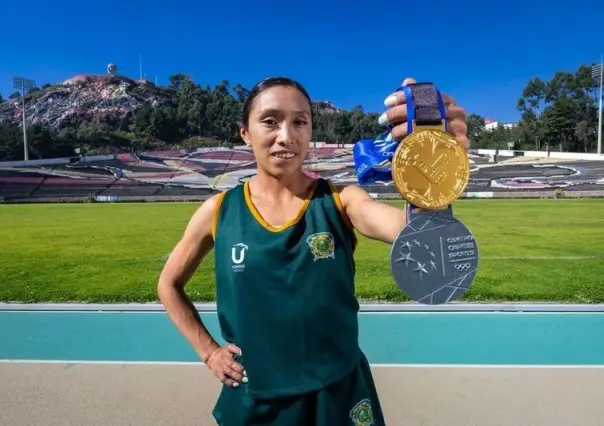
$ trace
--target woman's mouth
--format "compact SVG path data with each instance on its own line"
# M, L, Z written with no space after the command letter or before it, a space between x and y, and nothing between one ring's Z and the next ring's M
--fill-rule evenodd
M280 159L289 160L294 158L297 154L292 152L286 151L280 151L276 152L270 153L272 154L270 155Z

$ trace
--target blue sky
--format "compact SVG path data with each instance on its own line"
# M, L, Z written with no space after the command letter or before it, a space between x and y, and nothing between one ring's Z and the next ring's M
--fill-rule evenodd
M0 67L0 92L6 97L12 92L11 77L16 73L34 79L38 84L59 82L78 73L103 74L109 61L116 63L120 73L133 77L139 76L139 53L143 58L144 72L149 79L165 83L169 75L180 72L187 73L200 83L213 85L223 79L250 87L258 80L271 75L286 75L302 82L315 100L332 100L337 107L348 108L360 103L368 111L382 112L384 99L407 76L435 83L467 109L493 119L512 121L518 118L516 103L527 80L536 76L549 79L556 70L575 71L579 64L597 62L604 51L604 2L597 0L575 0L571 3L531 0L448 2L441 0L411 2L388 0L359 1L309 0L290 2L236 0L211 2L207 1L108 0L93 2L66 0L53 1L29 0L24 3L8 2L2 7L2 43ZM23 33L23 18L27 26Z

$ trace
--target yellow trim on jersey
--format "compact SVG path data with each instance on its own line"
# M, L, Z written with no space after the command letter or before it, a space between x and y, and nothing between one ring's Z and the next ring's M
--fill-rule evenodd
M316 181L312 186L296 216L293 219L289 220L280 226L274 226L268 223L262 216L256 208L252 201L249 186L249 181L244 182L244 198L250 212L257 222L270 232L280 232L298 223L304 215L308 207L316 189Z
M337 189L330 179L326 179L330 187L332 197L342 219L352 232L353 238L353 246L356 250L357 244L358 246L358 241L355 230L343 207L341 200L340 195Z
M223 191L217 195L215 208L214 208L212 224L212 237L215 241L216 237L216 232L218 223L218 219L222 202L227 191Z

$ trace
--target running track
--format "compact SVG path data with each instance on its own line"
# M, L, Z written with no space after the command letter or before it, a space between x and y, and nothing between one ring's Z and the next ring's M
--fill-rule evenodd
M601 390L604 385L604 306L534 305L452 305L434 308L415 305L363 305L360 315L360 343L372 366L389 425L472 426L509 425L578 426L603 425L604 407ZM158 305L0 305L0 425L213 425L211 411L220 385L198 360L186 341L180 335ZM202 318L214 336L219 336L217 320L212 305L198 305Z

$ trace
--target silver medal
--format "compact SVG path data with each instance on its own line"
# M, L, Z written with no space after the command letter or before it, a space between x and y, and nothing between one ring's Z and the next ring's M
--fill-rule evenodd
M450 208L441 211L412 214L407 225L398 235L391 248L391 271L396 284L409 298L420 303L433 305L446 303L456 300L464 294L473 282L478 266L478 248L473 234L464 224L454 217Z

